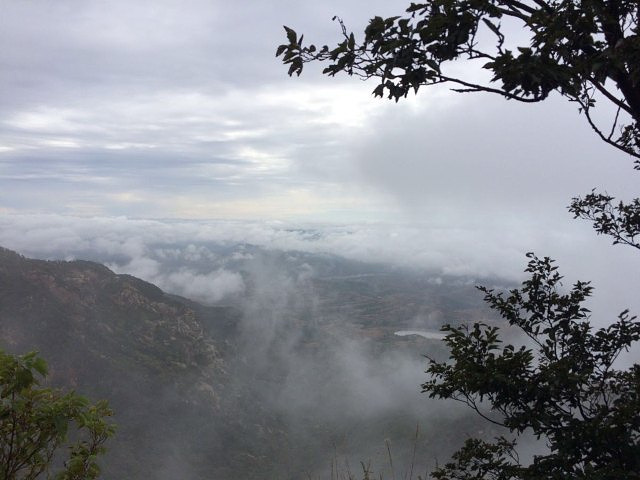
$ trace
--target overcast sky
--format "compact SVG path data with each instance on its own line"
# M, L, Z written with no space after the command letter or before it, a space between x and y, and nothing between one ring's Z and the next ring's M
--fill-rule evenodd
M285 39L282 24L292 26L319 44L337 39L336 14L357 31L371 15L402 13L406 1L335 2L179 0L128 1L68 0L49 1L7 0L0 3L0 212L5 216L3 228L37 228L46 214L54 218L113 217L171 219L212 219L332 225L404 225L413 240L446 264L477 263L498 273L521 271L525 259L512 266L510 261L529 249L559 257L587 279L608 268L610 275L638 281L638 256L609 247L606 239L596 239L588 225L573 221L565 209L571 197L598 187L628 197L637 192L637 177L629 160L597 140L574 106L556 98L539 105L522 105L489 95L459 95L442 88L427 90L397 104L371 97L372 84L353 79L324 77L312 67L299 78L289 78L273 52ZM373 252L401 252L405 243L394 244L389 229L375 241Z

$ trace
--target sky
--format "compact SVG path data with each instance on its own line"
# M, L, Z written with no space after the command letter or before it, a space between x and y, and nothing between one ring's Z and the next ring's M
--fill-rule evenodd
M156 226L208 222L231 239L254 238L281 239L289 226L313 226L327 233L314 247L366 259L383 259L469 273L515 276L522 271L526 250L553 256L568 266L571 278L595 278L616 302L633 303L638 284L639 257L593 235L589 225L572 220L566 209L571 198L597 187L628 199L638 191L631 161L597 140L574 105L555 97L541 104L524 105L487 95L456 94L443 88L426 89L398 103L372 98L373 84L346 77L324 78L318 66L309 66L300 78L290 78L274 52L285 39L283 24L294 28L316 43L330 43L338 38L338 26L330 19L336 14L357 32L371 16L401 14L406 1L337 2L174 0L135 1L61 0L55 2L6 0L1 2L0 31L0 208L3 244L24 251L48 248L50 225L73 230L78 238L96 238L97 224L118 223L122 238L130 238L153 218ZM453 67L463 75L483 76L475 67L459 63Z

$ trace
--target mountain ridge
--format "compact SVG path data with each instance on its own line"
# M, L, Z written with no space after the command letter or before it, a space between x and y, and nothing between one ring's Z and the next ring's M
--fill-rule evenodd
M30 259L0 246L0 347L15 354L36 350L48 361L50 373L47 383L77 391L94 399L107 398L114 410L118 433L110 443L104 463L104 479L158 478L158 472L169 472L187 456L189 465L207 465L206 471L191 470L187 478L229 478L240 468L238 452L257 457L255 449L242 438L246 429L243 412L221 405L228 382L227 364L214 338L216 331L238 320L239 313L224 307L201 307L196 303L164 292L153 284L127 274L116 274L104 265L84 260L60 261ZM232 351L226 339L220 341L224 350Z
M392 271L371 274L372 266L333 258L328 263L309 254L300 255L284 252L254 252L251 258L234 265L247 285L242 297L234 297L232 305L206 305L166 292L150 283L127 274L117 274L102 264L84 260L33 260L0 246L0 348L19 353L38 349L50 365L50 384L73 389L94 399L108 398L120 427L103 462L105 479L231 479L298 478L310 476L309 472L323 472L338 450L356 461L376 455L377 461L386 462L378 448L388 437L399 443L413 437L418 421L439 426L423 432L418 449L429 449L429 455L448 455L464 419L465 428L476 428L448 405L445 413L434 405L428 406L419 392L425 350L433 357L446 355L446 348L437 340L394 335L397 330L436 328L439 321L463 322L483 314L472 285L431 281L430 276ZM405 459L412 450L402 448Z

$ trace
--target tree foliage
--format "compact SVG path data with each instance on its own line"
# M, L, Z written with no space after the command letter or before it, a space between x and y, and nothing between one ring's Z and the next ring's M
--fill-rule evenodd
M87 399L72 392L66 392L40 386L40 379L47 375L47 363L34 352L19 356L11 355L0 351L0 480L30 480L42 478L61 480L84 480L98 478L100 471L96 458L104 452L104 443L114 432L114 426L106 420L112 413L105 402L90 403Z
M511 100L526 102L544 101L553 91L576 103L592 128L603 141L635 158L635 168L640 170L640 3L634 0L432 0L421 3L411 3L404 14L387 18L372 17L360 40L338 19L343 40L333 47L304 46L302 35L285 26L287 42L278 47L276 53L289 66L288 75L300 74L307 62L327 62L324 73L333 76L341 72L378 81L373 95L398 100L423 87L441 84L451 85L456 92L490 92ZM573 199L570 209L576 216L592 220L618 214L613 223L630 225L634 230L640 230L639 216L628 211L638 209L638 198L623 209L615 207L615 197L594 193ZM485 84L448 73L452 64L460 59L478 63L491 74L491 80ZM598 100L614 107L615 114L605 124L593 114ZM516 30L528 32L528 40L520 45L513 37ZM600 229L601 225L595 227L600 234L614 232Z
M432 473L437 479L566 479L640 479L640 366L636 364L623 371L615 366L619 355L640 339L640 322L625 309L609 327L593 330L584 302L593 292L588 282L578 282L565 294L554 261L529 254L528 279L521 288L502 293L482 287L487 304L512 326L521 330L529 341L522 347L504 343L498 328L481 323L471 326L445 327L451 362L430 362L423 390L432 397L462 401L489 421L505 428L507 432L493 442L470 438L449 462ZM433 0L411 4L401 16L371 18L361 38L349 32L340 18L342 39L335 47L304 45L302 36L286 26L287 43L280 45L275 53L289 66L288 75L300 74L307 62L327 62L324 73L333 76L341 72L378 81L373 95L398 100L423 87L446 83L456 92L489 92L511 100L531 103L546 100L554 91L574 103L601 140L635 158L635 168L640 171L640 3L632 0ZM595 191L572 199L569 210L575 217L591 221L597 233L612 236L614 244L624 244L640 249L640 198L626 203ZM450 74L453 61L479 62L492 76L487 84ZM536 455L531 463L519 461L518 442L525 431L544 441L547 451ZM594 115L597 101L615 107L607 125ZM525 44L519 43L513 34L518 28L529 33Z
M379 81L373 95L397 100L425 86L448 84L457 92L491 92L512 100L534 102L545 100L553 91L578 104L591 126L604 141L640 160L640 65L639 4L634 0L431 0L411 4L402 15L385 18L377 16L370 20L361 38L357 39L339 18L343 40L334 47L306 45L293 29L285 27L288 42L279 46L276 53L289 67L289 75L301 73L305 63L317 61L328 63L323 73L333 76L341 72ZM462 59L479 62L492 75L489 82L481 83L449 73L451 64ZM599 126L592 112L599 97L613 104L617 111L609 126ZM512 33L518 30L529 32L528 41L522 45L514 41Z
M529 253L530 261L526 270L530 275L520 289L511 290L507 295L480 286L485 295L485 301L511 325L517 327L528 337L530 346L505 345L500 337L498 328L479 323L471 327L444 327L448 334L445 340L451 350L452 363L430 362L428 370L430 378L422 387L432 397L458 400L465 403L492 422L501 425L517 436L527 431L544 441L550 452L536 456L532 464L525 466L520 464L514 439L500 438L494 444L471 439L451 462L434 472L435 478L487 478L490 474L496 478L569 478L614 479L637 478L640 473L640 365L634 365L628 370L618 370L614 364L620 354L640 339L640 323L625 310L609 327L594 330L589 323L588 310L582 305L593 290L587 282L577 282L568 293L561 293L561 277L550 258L540 259Z
M574 218L580 218L592 221L594 228L598 234L604 234L613 237L613 243L628 245L640 250L640 199L636 198L629 203L620 202L614 203L615 198L609 195L596 193L595 190L583 198L579 197L574 198L569 208L570 212L574 214Z

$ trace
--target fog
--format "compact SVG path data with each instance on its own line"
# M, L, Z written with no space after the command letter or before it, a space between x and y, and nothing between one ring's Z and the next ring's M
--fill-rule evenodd
M341 244L345 252L356 247L335 240L350 235L348 230L295 229L290 226L247 223L199 223L53 217L4 217L3 222L12 221L11 228L3 228L0 242L25 254L48 259L88 259L104 263L114 271L138 276L168 291L211 305L228 305L239 311L238 324L223 337L213 337L227 353L222 357L227 374L224 391L216 394L221 413L240 417L241 426L255 424L258 431L241 433L245 442L253 435L273 443L267 464L276 462L279 474L304 471L326 476L332 462L349 462L354 470L360 462L371 460L373 469L388 469L385 442L391 442L397 466L406 468L415 444L419 457L414 462L422 471L450 454L458 439L479 426L467 410L430 399L420 392L426 365L424 354L443 359L447 352L439 340L394 335L400 330L438 330L442 323L472 319L454 311L485 312L473 285L481 276L453 275L442 266L438 268L401 259L397 262L363 261L368 248L365 244L350 258L328 251L328 246ZM170 478L167 472L190 471L194 455L185 449L189 442L161 442L152 448L166 450L162 478ZM184 425L196 424L203 413L198 409L182 411L171 421ZM172 406L181 394L169 388L156 401ZM450 431L442 442L440 429L464 419L465 431ZM207 435L208 449L228 440ZM485 279L492 284L509 281L493 277ZM414 440L416 426L423 432ZM121 422L131 421L126 414Z
M385 463L387 438L401 460L407 460L417 423L421 465L447 459L447 448L479 427L460 409L429 400L419 392L426 364L422 354L447 355L436 331L443 323L493 319L473 285L514 286L523 279L527 251L557 259L567 290L576 280L591 280L596 291L588 303L593 326L609 325L624 308L640 313L640 256L595 234L588 223L572 220L566 209L571 198L599 188L626 200L637 194L638 177L629 160L599 140L574 106L553 95L543 103L525 105L488 95L458 95L444 88L424 89L396 104L371 98L374 85L346 77L324 78L318 65L309 65L300 78L289 78L274 52L285 39L282 24L291 26L319 45L333 42L340 36L333 15L344 19L349 29L361 30L371 15L399 15L407 6L405 1L339 2L180 0L139 1L62 0L54 2L4 2L0 33L0 210L0 245L30 257L60 260L86 259L101 262L117 273L137 276L172 294L238 313L229 339L219 342L228 357L229 385L222 401L227 408L245 408L236 435L290 442L271 451L285 474L305 468L320 473L335 461L355 472L358 461L374 457L377 465ZM198 477L189 448L168 440L161 445L165 462L156 468L158 478ZM487 74L467 63L457 62L454 70L469 79ZM506 24L509 47L527 41L523 32ZM199 428L198 411L182 416L185 430ZM181 395L175 386L160 395L170 403ZM212 435L212 449L232 440ZM598 104L598 119L616 115ZM636 349L621 361L640 358Z
M119 273L129 273L156 284L165 290L207 303L242 292L247 287L233 269L252 256L251 248L336 255L347 259L429 271L435 274L480 278L497 277L515 282L524 279L525 253L533 250L540 256L548 255L557 260L567 287L577 280L591 280L596 290L590 302L595 325L608 324L623 308L640 311L640 300L631 294L640 283L637 255L629 247L611 246L607 238L595 236L588 224L575 221L559 231L538 229L535 225L514 223L508 232L491 223L470 228L457 228L435 224L379 223L322 224L273 221L136 220L125 217L78 217L55 215L6 215L0 218L0 245L40 258L72 259L81 258L96 260L106 264Z
M409 466L418 427L416 468L424 470L445 459L467 434L488 435L493 432L461 406L429 399L419 391L427 364L423 355L444 359L447 353L437 329L444 323L495 322L495 315L483 307L476 283L498 288L514 286L520 279L524 255L513 248L512 264L507 264L508 253L496 245L483 256L470 255L479 238L442 237L444 231L394 225L309 226L270 222L181 221L15 215L1 218L0 244L30 256L49 259L87 259L101 262L116 272L134 275L153 283L167 291L210 305L229 305L240 313L233 337L218 339L236 345L225 359L228 374L227 397L216 400L225 408L239 408L232 398L236 395L256 404L242 413L244 423L260 425L263 438L273 438L280 473L303 471L326 475L333 461L354 470L360 461L372 460L372 468L389 472L386 443L391 442L397 465ZM189 471L190 453L169 441L166 471ZM175 420L188 425L199 420L185 411ZM178 394L169 390L167 400Z
M284 423L289 440L290 468L294 471L302 467L326 478L331 460L358 462L372 460L375 469L388 468L384 455L385 441L392 441L397 462L408 468L407 458L413 447L412 436L418 424L427 430L434 419L468 417L468 411L431 400L419 392L427 363L420 353L442 356L445 351L437 341L415 342L407 346L393 340L393 327L381 337L372 336L353 314L354 310L346 303L336 311L327 306L327 293L320 291L315 281L328 278L328 269L340 267L343 261L330 257L331 268L322 257L294 252L285 253L256 251L245 271L247 295L239 304L243 313L239 361L233 376L235 381L253 386L251 392L264 401ZM445 456L452 444L436 445L433 430L419 439L420 456L415 468L433 466L436 456ZM397 318L379 318L382 325L404 325L415 319ZM384 274L386 268L377 266L379 273Z

